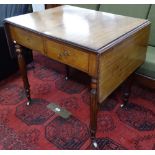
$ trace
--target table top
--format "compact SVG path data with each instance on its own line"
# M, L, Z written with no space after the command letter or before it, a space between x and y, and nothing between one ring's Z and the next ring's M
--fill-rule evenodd
M23 28L29 29L29 30L49 37L58 40L89 50L98 52L105 47L118 39L140 27L149 21L147 20L118 15L102 12L82 8L71 6L65 5L63 6L57 7L40 12L36 12L18 16L5 19L5 21Z

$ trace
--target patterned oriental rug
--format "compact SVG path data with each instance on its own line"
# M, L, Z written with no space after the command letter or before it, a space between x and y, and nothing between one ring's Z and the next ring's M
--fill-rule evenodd
M0 149L10 150L23 149L21 150L29 149L38 150L75 149L80 149L85 150L93 149L90 143L88 125L89 127L89 84L90 80L88 76L71 68L70 71L70 76L69 80L65 81L65 67L61 64L51 60L39 54L34 53L35 67L33 71L31 63L28 67L28 75L30 83L33 102L30 106L26 106L26 98L23 89L23 84L19 74L19 72L5 80L0 82ZM130 104L125 108L119 107L122 103L121 97L122 93L122 87L118 88L102 105L98 115L98 120L97 141L101 150L138 149L155 149L155 92L145 89L137 84L133 84L132 89L132 93L130 99ZM46 107L51 103L54 103L67 110L71 113L70 117L66 119L63 118Z

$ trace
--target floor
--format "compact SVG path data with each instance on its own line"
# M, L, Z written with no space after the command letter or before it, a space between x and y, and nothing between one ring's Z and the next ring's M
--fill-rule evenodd
M28 67L28 75L30 83L33 102L30 106L26 106L26 99L23 88L23 84L18 72L7 79L0 82L0 149L8 150L23 149L21 150L30 149L36 150L77 149L94 149L90 144L88 125L89 127L89 84L90 80L88 76L80 72L70 69L70 76L69 80L65 81L65 69L64 65L55 62L39 54L35 53L34 54L35 69L32 68L32 63ZM101 106L101 108L98 114L98 118L97 141L101 150L110 149L130 149L134 150L145 149L155 149L155 92L152 91L136 84L133 84L130 100L130 104L125 108L119 107L122 103L121 97L122 93L122 87L118 88ZM70 117L64 118L59 115L48 108L48 104L56 104L71 113Z

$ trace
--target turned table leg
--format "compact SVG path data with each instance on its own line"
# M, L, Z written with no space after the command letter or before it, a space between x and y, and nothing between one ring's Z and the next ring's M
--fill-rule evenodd
M27 105L29 105L31 102L30 91L30 87L27 75L26 66L26 65L23 55L22 51L22 47L20 45L16 44L15 45L16 52L17 54L19 67L20 71L23 81L25 91L27 99L28 99Z
M97 123L97 116L98 108L97 93L97 80L94 78L92 78L91 83L91 94L90 98L91 96L90 101L90 128L91 140L94 147L97 148L98 146L96 141L96 137Z
M131 87L133 82L133 78L134 78L132 74L125 82L124 85L123 94L122 98L123 102L123 104L121 104L121 107L126 107L129 101L129 99L131 92Z

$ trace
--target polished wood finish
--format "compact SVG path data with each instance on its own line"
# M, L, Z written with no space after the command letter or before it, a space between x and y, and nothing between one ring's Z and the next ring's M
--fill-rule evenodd
M70 64L70 66L74 67L83 71L87 73L88 73L89 54L86 52L81 51L75 48L69 47L71 46L66 46L59 43L57 43L53 41L46 39L45 41L46 51L47 49L46 54L46 55L51 58L56 60L65 64Z
M19 67L23 81L25 91L27 99L28 99L28 104L31 102L30 89L29 81L28 80L26 68L26 64L24 59L22 51L22 47L20 45L16 44L16 41L15 43L15 47L18 59Z
M10 25L9 24L10 35L12 36L12 40L14 40L25 47L29 48L33 50L39 51L43 53L44 51L44 47L42 37L37 34L34 33L26 30L25 29Z
M146 26L146 27L142 29L119 44L110 49L105 53L101 55L100 59L99 70L99 102L102 103L120 84L143 63L145 59L146 53L147 44L149 33L150 26Z
M89 54L89 75L94 76L92 77L97 77L98 73L97 74L98 68L98 55L94 54Z
M91 95L90 93L91 97L90 110L90 127L91 131L90 134L91 132L91 137L92 141L94 140L96 132L97 126L97 120L96 122L97 118L98 105L97 96L97 81L98 83L97 79L92 77L91 82Z
M66 5L54 8L45 10L47 11L37 12L31 13L26 15L22 15L6 19L6 21L16 25L30 30L43 35L71 44L90 50L97 53L102 52L106 45L115 41L116 39L124 37L124 35L134 30L141 25L149 21L145 20L136 18L128 17L101 12L82 8L71 6Z
M17 43L32 49L37 50L48 57L84 72L91 76L91 80L90 88L91 86L90 113L90 129L92 142L94 140L97 127L97 116L98 104L103 102L120 84L144 62L149 32L149 28L150 22L146 20L122 16L106 13L70 6L61 6L53 9L49 9L43 12L37 12L25 15L9 18L5 20L5 25L9 28L6 33L10 34L10 40L14 41L14 39ZM19 62L19 64L24 71L26 67L22 67L23 63ZM25 72L21 72L22 76L26 78ZM97 146L95 142L93 146Z

